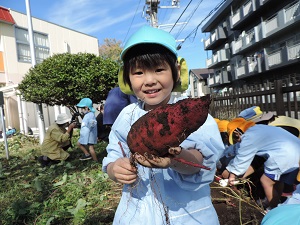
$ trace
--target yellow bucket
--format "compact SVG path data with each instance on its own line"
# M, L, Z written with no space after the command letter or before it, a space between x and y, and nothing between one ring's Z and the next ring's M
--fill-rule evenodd
M300 169L297 175L297 181L300 182Z

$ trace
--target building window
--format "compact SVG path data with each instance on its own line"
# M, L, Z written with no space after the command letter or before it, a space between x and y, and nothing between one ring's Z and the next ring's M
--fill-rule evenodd
M26 29L16 27L15 34L16 32L16 39L17 51L18 61L22 62L26 62L30 63L31 61L30 47L29 40L28 30ZM49 53L50 51L49 46L48 35L36 32L35 31L33 35L34 37L34 45L35 51L36 63L40 63L45 59L49 57Z
M195 77L194 77L193 81L193 85L194 91L193 89L194 93L194 97L198 97L198 79Z

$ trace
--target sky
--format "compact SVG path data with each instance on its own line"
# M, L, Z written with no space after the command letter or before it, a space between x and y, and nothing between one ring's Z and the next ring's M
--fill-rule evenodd
M147 16L146 12L147 6L145 0L29 0L30 6L31 16L63 26L68 28L88 34L97 38L100 46L105 38L114 39L120 41L124 44L133 33L143 25L150 25L150 20ZM206 61L207 57L211 57L209 52L204 51L204 45L203 41L209 37L209 33L202 33L201 28L207 22L209 18L204 20L212 9L214 9L222 0L180 0L178 8L165 8L165 6L171 7L172 0L160 0L157 16L157 20L159 28L171 33L182 47L178 52L179 56L185 58L189 69L197 69L206 67ZM0 6L14 10L26 14L26 0L0 0ZM179 41L184 39L184 43Z

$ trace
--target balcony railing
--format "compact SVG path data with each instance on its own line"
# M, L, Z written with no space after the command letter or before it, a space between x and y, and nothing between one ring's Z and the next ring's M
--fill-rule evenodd
M238 37L240 38L235 42L234 41L232 46L233 48L233 54L235 54L240 51L243 45L243 42L242 37Z
M210 58L206 60L206 67L210 67L208 66L212 65L213 61L212 58Z
M254 29L250 30L245 36L245 44L247 45L255 42L255 36Z
M204 46L205 48L211 44L211 39L209 37L206 41L205 39Z
M258 25L246 33L244 32L241 34L237 40L232 42L232 53L235 54L236 54L246 48L258 42L262 39L262 35L259 32L261 25ZM246 34L243 34L244 33Z
M289 7L290 8L285 9L285 19L286 23L294 19L298 16L299 16L300 12L299 5L300 7L300 2L296 2L296 3Z
M258 70L258 65L257 61L253 62L253 61L249 63L248 64L248 72L251 73L259 71Z
M255 5L255 0L251 0L249 1L241 7L237 9L237 10L231 18L230 17L232 28L234 28L243 21L247 19L246 18L256 10Z
M219 43L227 39L226 35L224 31L224 27L220 26L217 27L217 28L212 31L208 39L204 41L204 46L206 50L209 49L213 49L215 45L221 44Z
M238 67L237 66L236 73L237 77L238 77L245 74L246 73L245 68L245 67L246 66L242 65Z
M243 6L243 15L244 17L248 15L249 13L253 11L253 6L252 1L250 1Z
M277 27L278 29L278 18L276 14L275 16L270 19L266 21L265 25L266 31L266 33L268 33L276 29Z
M209 86L214 85L215 84L214 79L214 77L209 77L208 82Z
M288 55L288 60L294 60L292 59L300 58L300 43L290 46L287 47Z
M214 42L216 39L216 32L213 32L211 35L211 42Z
M278 49L269 54L268 55L268 66L271 67L279 64L282 63L282 49L280 49L282 48Z
M220 83L220 75L216 75L215 78L215 83Z
M241 18L241 14L239 9L232 17L232 26L233 26L238 22L239 22Z
M229 49L222 49L214 53L212 57L211 58L206 60L206 65L208 68L212 68L212 67L220 64L221 63L228 62L229 60Z

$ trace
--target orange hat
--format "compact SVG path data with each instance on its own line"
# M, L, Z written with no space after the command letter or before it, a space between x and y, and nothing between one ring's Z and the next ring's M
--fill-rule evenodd
M255 125L255 123L251 121L248 121L243 118L236 118L234 119L228 123L227 127L227 131L229 136L229 143L232 144L233 144L233 141L232 136L235 129L238 128L242 130L244 132L249 128Z
M214 119L216 122L217 123L221 120L217 118L214 118Z
M227 132L227 126L229 122L228 120L220 120L217 122L218 126L220 132Z

